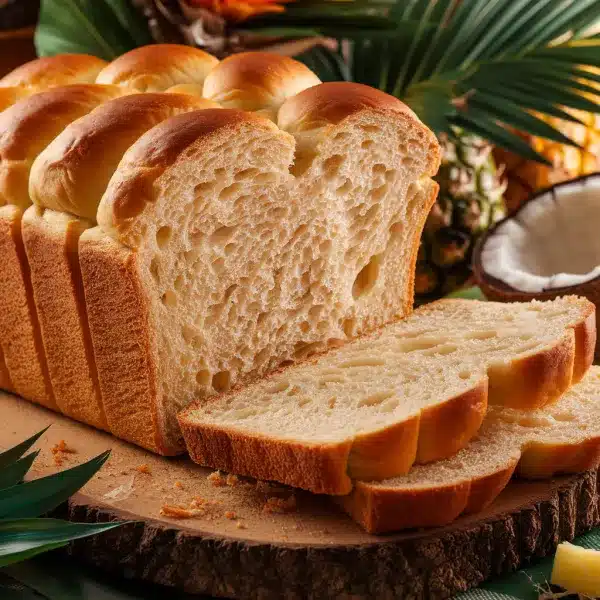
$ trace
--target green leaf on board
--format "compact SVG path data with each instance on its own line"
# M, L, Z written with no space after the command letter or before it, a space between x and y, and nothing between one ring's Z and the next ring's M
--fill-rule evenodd
M107 451L87 462L54 474L0 490L0 518L35 517L50 511L65 501L85 484L100 468L108 458L110 453Z

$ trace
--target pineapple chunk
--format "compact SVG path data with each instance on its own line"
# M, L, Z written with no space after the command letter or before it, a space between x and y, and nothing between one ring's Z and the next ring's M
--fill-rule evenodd
M554 562L551 578L551 583L559 586L570 592L577 593L593 598L600 596L600 551L582 548L568 543L563 543L558 546Z

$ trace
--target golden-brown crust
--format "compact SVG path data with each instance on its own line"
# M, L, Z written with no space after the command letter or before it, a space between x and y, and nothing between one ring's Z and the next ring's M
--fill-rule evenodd
M143 212L145 206L153 201L151 193L154 180L176 161L183 152L192 145L201 145L215 135L226 137L237 134L241 125L249 124L264 131L278 131L277 127L266 119L251 113L230 109L206 109L176 116L159 125L140 138L125 154L120 170L123 176L114 178L98 210L97 221L107 231L126 229L131 220ZM130 165L135 168L129 171L123 168Z
M107 425L102 406L87 322L77 251L79 237L87 226L84 221L61 213L55 213L33 206L25 212L22 221L22 234L30 268L33 293L51 381L56 403L61 412L77 420L107 430Z
M287 56L264 52L245 52L235 54L224 59L207 77L204 84L203 95L228 108L235 108L251 111L266 111L273 117L285 100L308 88L320 83L319 78L303 64Z
M199 49L190 46L173 44L154 44L137 48L120 56L104 68L97 76L96 83L109 83L131 87L140 92L159 92L181 83L203 83L207 75L220 62L215 57Z
M154 93L127 95L102 104L84 117L71 124L39 155L32 168L29 188L32 200L38 205L60 211L67 212L95 221L98 205L112 175L126 150L145 132L169 117L180 113L214 106L212 102L190 95ZM122 89L110 85L110 89Z
M524 410L532 410L543 407L556 401L568 390L572 383L573 371L575 360L575 335L573 329L568 329L562 337L551 347L526 357L513 360L508 364L504 363L488 366L489 386L489 403L499 404Z
M162 429L156 398L155 366L152 357L153 331L149 328L148 318L147 299L141 287L136 254L113 240L96 227L83 232L79 245L79 258L88 314L88 318L102 399L109 430L118 437L160 454L171 455L182 452L182 446L175 440L168 440Z
M19 100L29 95L29 89L15 86L13 87L0 88L0 113Z
M440 487L428 489L404 490L404 494L394 492L382 487L373 487L358 481L349 496L335 498L342 508L369 533L375 534L416 527L427 527L440 526L450 522L461 514L468 502L471 482L465 481L458 485Z
M34 88L40 90L71 83L93 83L97 76L107 63L96 57L84 54L60 54L50 57L44 57L36 59L21 65L0 79L0 88L18 86Z
M409 316L413 310L414 300L414 295L416 268L422 233L429 214L437 198L439 190L439 183L429 179L428 184L432 188L429 197L421 213L419 221L415 230L415 237L412 242L412 248L410 253L409 272L409 288L403 309L403 317Z
M573 383L579 382L583 377L593 363L597 339L597 311L591 303L588 308L587 316L582 320L574 325L575 339L575 355L573 373Z
M299 134L334 126L348 118L366 112L372 111L382 114L393 114L400 128L416 130L428 149L424 175L432 176L436 174L441 160L441 149L435 136L418 118L413 111L396 98L381 91L362 84L347 82L327 82L307 89L288 99L280 108L277 117L279 127L293 134Z
M521 477L532 479L546 479L558 474L576 473L598 468L600 464L600 438L596 437L588 440L579 445L574 445L554 443L542 444L534 444L526 448L523 453L516 472Z
M352 441L338 443L309 445L302 443L284 445L269 439L211 426L204 427L200 436L195 427L190 427L186 421L181 421L181 427L190 457L196 462L206 465L206 457L216 458L210 463L214 468L232 473L251 476L260 479L271 479L315 492L335 495L348 493L352 486L351 480L345 472Z
M488 379L484 376L481 381L471 389L443 403L428 407L422 411L418 441L418 448L415 463L425 463L449 457L465 447L478 431L486 414L488 395Z
M70 123L104 102L121 95L123 91L116 86L103 86L92 84L75 84L57 88L30 96L19 101L0 114L0 204L15 204L24 209L31 204L28 188L31 165L36 156Z
M16 206L0 206L0 255L2 262L0 274L0 342L3 347L4 357L14 389L19 395L57 411L51 386L33 300L28 264L23 246L21 234L21 225L22 211Z
M408 472L416 460L420 431L420 415L415 415L374 434L370 432L366 435L357 435L352 445L347 466L340 465L347 473L351 479L383 479Z

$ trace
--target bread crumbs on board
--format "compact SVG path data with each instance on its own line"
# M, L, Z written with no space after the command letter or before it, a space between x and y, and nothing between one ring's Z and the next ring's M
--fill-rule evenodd
M135 468L139 473L151 475L151 471L148 465L146 464L142 464L135 467Z
M54 462L56 466L61 466L66 458L68 454L72 454L77 453L77 450L68 446L65 441L61 439L59 442L52 447L51 452L54 458Z
M220 471L215 471L209 474L207 478L210 483L213 487L224 487L226 484L226 480L223 476Z
M291 495L286 499L275 497L269 497L263 506L263 512L271 514L280 514L292 512L295 512L297 505L295 496Z
M227 519L234 520L238 517L234 511L226 511L224 514L224 515Z
M184 487L181 481L175 481L174 486L177 489L183 489Z

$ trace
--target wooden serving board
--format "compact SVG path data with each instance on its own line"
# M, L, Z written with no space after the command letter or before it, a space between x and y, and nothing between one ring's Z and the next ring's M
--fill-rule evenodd
M514 482L484 514L462 518L449 527L383 536L369 536L324 498L296 491L296 509L281 514L265 512L268 497L286 500L294 492L287 488L266 489L250 481L216 488L207 477L211 472L182 459L161 458L0 391L0 447L12 446L49 424L53 424L40 443L41 452L32 470L35 477L77 464L111 447L112 455L105 467L69 502L68 517L78 521L132 520L137 521L95 537L75 543L70 551L78 559L124 576L177 587L185 591L235 598L353 598L443 598L552 552L559 541L570 539L600 523L600 478L597 471L538 483ZM163 504L188 506L195 502L206 507L205 513L185 520L160 516ZM58 468L51 448L62 440L77 453L59 453L65 460Z

